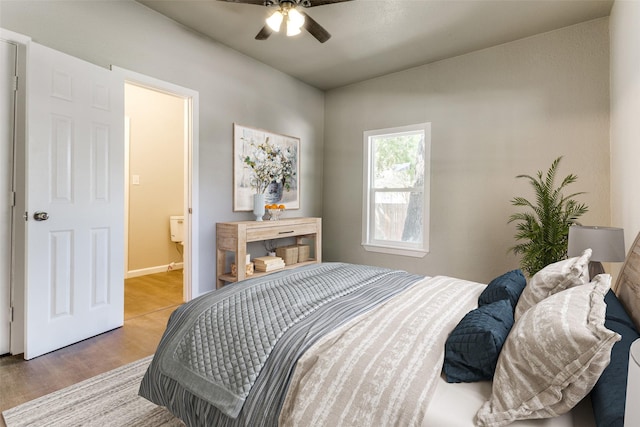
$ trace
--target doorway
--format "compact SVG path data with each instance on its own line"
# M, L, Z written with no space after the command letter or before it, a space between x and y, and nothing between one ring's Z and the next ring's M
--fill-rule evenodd
M188 165L186 161L189 151L189 105L184 96L125 81L125 251L125 320L185 302L185 275L184 248L188 243L188 237L184 231L185 213L185 190L188 186Z
M185 248L189 247L190 237L185 226L190 212L185 192L190 188L191 110L190 98L151 86L125 80L125 307L125 319L174 306L187 300L190 293L184 278L188 276L189 263L185 263Z
M197 248L199 243L198 230L198 177L199 115L199 96L198 92L169 82L115 66L111 66L112 71L120 75L124 84L131 85L169 96L181 101L184 107L183 132L183 167L184 175L182 180L176 178L183 186L183 204L182 209L168 215L183 215L183 225L184 241L179 246L173 241L174 249L182 250L183 300L188 301L199 294L198 287L198 270L199 260L198 253L192 249ZM168 266L160 264L157 270L152 269L143 271L154 274L175 270L176 265L169 262ZM141 187L144 182L144 176L133 177L133 173L127 173L125 178L131 181L124 188L132 188L134 177ZM169 216L161 220L165 227L164 245L169 244ZM134 271L137 267L126 264L125 269L125 277L135 277ZM125 239L129 237L128 226L128 221L125 220ZM130 120L125 119L125 127L132 125ZM156 118L153 123L158 126L162 123ZM125 263L128 259L129 254L125 253ZM127 242L124 249L128 251L129 246ZM131 169L125 163L125 170ZM129 131L125 131L125 136L129 135ZM125 206L125 213L129 211ZM124 200L129 200L127 195Z

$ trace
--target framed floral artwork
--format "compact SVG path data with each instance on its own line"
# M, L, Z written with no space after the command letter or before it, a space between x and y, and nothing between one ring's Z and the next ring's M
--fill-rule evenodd
M233 134L234 143L233 178L233 211L253 211L253 194L264 194L265 204L271 204L284 205L286 209L300 209L299 179L300 175L300 139L234 123Z

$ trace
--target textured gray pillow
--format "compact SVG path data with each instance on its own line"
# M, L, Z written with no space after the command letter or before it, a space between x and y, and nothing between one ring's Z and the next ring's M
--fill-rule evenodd
M597 275L592 283L562 291L542 301L524 313L514 326L504 345L498 360L493 382L492 395L477 413L477 426L494 427L506 425L516 420L554 417L569 411L590 391L610 361L611 348L620 339L620 335L604 327L605 309L604 295L610 287L611 275Z
M524 289L517 304L514 316L515 322L529 309L539 302L552 295L575 286L586 284L589 280L588 264L592 253L591 249L586 249L581 256L567 259L548 265L534 275Z

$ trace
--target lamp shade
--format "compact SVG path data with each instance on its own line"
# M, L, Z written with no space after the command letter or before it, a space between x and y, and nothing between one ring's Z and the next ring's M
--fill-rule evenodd
M568 243L568 257L580 256L585 249L590 248L592 249L591 261L606 262L621 262L625 260L624 232L621 228L590 226L574 226L569 227Z
M297 35L301 33L300 27L295 27L297 26L292 25L291 26L289 22L287 24L287 36L293 36Z
M289 10L288 15L288 20L287 25L291 25L299 29L300 28L304 25L305 21L305 16L300 13L299 11L294 8L293 8Z
M284 17L282 13L281 13L279 9L278 11L274 12L270 17L266 19L266 23L273 31L278 32L279 32Z

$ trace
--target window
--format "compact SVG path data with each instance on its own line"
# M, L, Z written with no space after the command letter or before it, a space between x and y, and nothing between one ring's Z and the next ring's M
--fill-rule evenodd
M364 132L365 173L364 181L363 232L363 245L366 250L407 256L422 257L428 252L429 206L430 122L402 127Z

